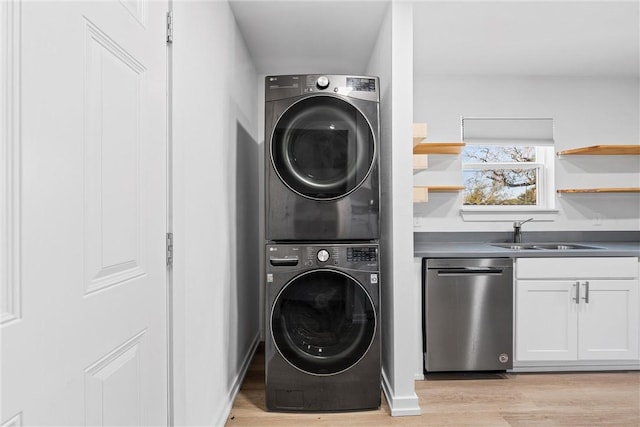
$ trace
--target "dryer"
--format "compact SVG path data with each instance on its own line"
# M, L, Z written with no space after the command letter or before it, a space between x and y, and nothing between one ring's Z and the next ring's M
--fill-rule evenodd
M381 405L381 378L378 245L366 243L350 244L289 244L266 245L267 285L265 296L265 353L266 405L268 410L283 411L340 411L374 409Z
M302 240L377 240L379 236L379 101L379 81L377 77L336 75L285 75L281 76L267 76L265 82L265 132L266 238L271 241Z

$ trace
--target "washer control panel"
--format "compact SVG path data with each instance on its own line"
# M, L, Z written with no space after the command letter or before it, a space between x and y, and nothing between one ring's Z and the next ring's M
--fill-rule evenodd
M275 244L267 246L267 263L271 268L299 270L304 268L333 267L371 271L378 271L379 247L376 243L344 244L330 243L326 245L322 244L301 245L291 244Z
M313 266L318 267L329 266L351 268L360 268L364 266L377 268L378 262L378 245L352 245L346 244L338 246L327 246L315 245L306 247L305 255L302 264L307 267Z
M366 262L377 261L377 247L348 247L347 250L347 262Z

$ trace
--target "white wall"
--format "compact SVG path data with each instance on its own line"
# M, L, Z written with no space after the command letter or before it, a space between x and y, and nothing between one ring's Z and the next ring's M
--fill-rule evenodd
M619 77L512 77L506 76L449 76L421 75L414 79L414 122L428 122L428 141L460 141L460 116L483 116L550 117L554 119L556 151L576 147L605 144L638 144L640 137L639 79ZM536 222L527 224L527 231L566 230L640 230L640 198L637 193L625 194L596 194L556 195L556 208L560 210L552 222ZM637 187L639 183L640 163L637 156L563 156L555 159L556 188L629 187ZM430 194L430 202L415 205L415 231L511 231L512 217L502 223L480 222L464 222L458 213L463 200L461 193ZM429 156L430 170L416 174L415 182L423 185L427 183L461 185L460 158L450 156Z
M413 282L413 247L411 215L412 195L411 191L412 179L411 170L405 166L411 164L411 145L402 143L411 141L412 93L413 89L412 60L413 20L411 3L393 3L390 6L380 29L379 36L372 53L366 73L380 77L381 91L380 109L381 117L381 240L381 288L383 388L393 415L420 415L420 407L415 392L413 355L419 353L419 343L415 338L413 322L420 317L419 306L415 303L417 290Z
M223 425L229 412L235 392L240 385L242 372L249 362L259 338L259 258L257 240L259 217L255 214L258 204L257 86L255 70L228 4L228 2L174 2L173 87L174 220L175 250L173 291L174 301L174 367L175 425Z

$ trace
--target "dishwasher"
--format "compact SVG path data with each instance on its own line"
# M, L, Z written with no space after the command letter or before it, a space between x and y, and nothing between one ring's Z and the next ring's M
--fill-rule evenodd
M508 258L488 258L484 259L424 259L423 264L423 301L424 367L426 372L467 371L503 371L512 368L513 338L513 261Z

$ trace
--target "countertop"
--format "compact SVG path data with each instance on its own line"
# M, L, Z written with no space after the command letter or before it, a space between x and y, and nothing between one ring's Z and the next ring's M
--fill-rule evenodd
M513 249L494 246L496 244L508 244L512 239L512 233L506 232L446 232L414 233L414 256L418 258L473 258L496 257L516 258L525 257L640 257L640 231L612 231L606 232L558 231L556 232L531 232L524 235L522 244L533 245L540 243L577 244L591 246L598 249L547 250L543 249Z
M570 243L591 246L599 249L548 250L544 249L511 249L498 247L486 242L438 242L434 243L416 242L414 246L414 256L420 258L463 258L506 257L510 258L533 257L622 257L627 256L640 257L640 243L630 242L561 242L556 243ZM530 245L537 242L525 242Z

